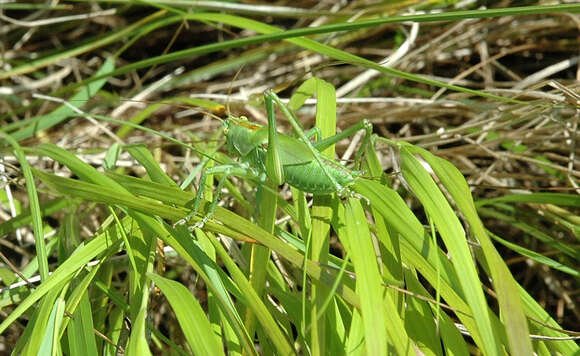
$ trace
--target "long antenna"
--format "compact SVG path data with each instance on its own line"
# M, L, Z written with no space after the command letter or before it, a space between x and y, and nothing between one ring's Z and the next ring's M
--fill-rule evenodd
M229 117L231 114L229 104L230 102L231 92L233 88L233 83L234 83L241 72L245 65L246 64L242 64L238 70L236 72L233 78L230 82L227 95L226 102L226 112Z

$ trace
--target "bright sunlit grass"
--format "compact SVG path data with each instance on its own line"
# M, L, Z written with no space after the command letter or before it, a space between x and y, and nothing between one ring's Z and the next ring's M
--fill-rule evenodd
M580 4L482 9L473 4L378 3L374 5L355 1L343 8L307 10L292 6L252 7L243 3L201 2L195 9L171 2L132 4L74 2L40 10L33 4L8 4L0 31L6 36L0 92L0 171L4 190L0 194L1 284L0 346L8 353L26 355L221 355L505 355L580 355L577 342L580 222L576 139L578 86L573 76L578 61L576 15ZM366 119L374 125L371 138L359 132L323 151L331 160L341 161L356 179L342 194L322 195L248 178L272 172L262 167L250 167L240 175L209 177L199 213L184 225L178 222L192 210L201 174L208 169L241 161L226 149L233 144L255 144L253 136L226 142L219 118L244 115L261 126L267 122L262 93L274 89L300 121L305 133L316 125L324 139ZM202 227L194 229L212 208L220 180L224 185L214 214ZM278 131L297 136L278 107ZM296 150L293 137L283 148ZM255 145L271 150L271 140ZM298 156L311 152L299 145Z

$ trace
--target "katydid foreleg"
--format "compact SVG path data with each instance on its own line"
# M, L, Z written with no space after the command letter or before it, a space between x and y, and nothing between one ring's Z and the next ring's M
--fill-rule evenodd
M231 176L235 176L261 182L264 178L259 174L245 164L229 164L208 168L202 174L194 202L192 211L184 218L178 221L177 224L186 224L192 217L196 215L199 210L205 189L208 175L221 175L214 198L209 207L205 216L197 223L192 228L201 227L213 216L221 195L221 192L226 181Z

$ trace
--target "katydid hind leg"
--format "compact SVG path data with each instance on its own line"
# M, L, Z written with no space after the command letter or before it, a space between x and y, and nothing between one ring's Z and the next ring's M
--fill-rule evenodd
M276 185L281 185L284 181L284 172L280 158L279 147L277 136L277 127L275 117L274 103L271 97L264 93L264 96L268 119L268 148L266 154L266 172L271 181Z
M218 184L215 194L214 198L208 210L202 219L192 227L192 230L196 228L202 228L213 215L217 207L217 205L221 196L221 192L225 183L227 179L231 174L231 172L228 172L221 177ZM195 214L198 212L194 210ZM199 210L199 205L198 208Z
M363 124L365 132L360 146L355 155L355 169L361 169L362 165L362 156L364 152L368 149L372 149L371 136L372 138L372 125L369 120L365 119L360 122Z
M255 199L255 207L256 207L253 212L255 218L257 219L259 216L259 211L260 211L257 207L261 206L261 201L264 188L267 177L268 176L264 173L259 176Z
M280 108L284 114L288 119L294 130L299 137L306 145L311 152L313 156L322 170L324 174L330 181L335 188L336 192L341 193L345 189L340 185L324 163L321 157L321 153L316 149L305 134L303 129L300 126L295 116L272 90L267 90L265 93L265 98L268 98L274 101Z

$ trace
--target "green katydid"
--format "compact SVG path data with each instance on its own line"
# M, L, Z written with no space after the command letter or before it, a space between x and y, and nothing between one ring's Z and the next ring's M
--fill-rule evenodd
M316 194L326 194L337 193L342 196L354 193L348 188L361 173L348 169L336 161L322 155L319 151L353 134L362 129L366 130L365 143L370 136L372 126L368 120L364 120L334 136L321 140L318 133L317 141L311 143L310 138L317 133L316 127L307 134L303 131L293 113L287 108L273 91L267 90L264 95L269 126L263 126L249 121L244 117L229 116L222 122L228 148L232 153L240 158L240 163L222 165L206 169L201 177L192 212L177 223L184 223L197 214L205 188L207 176L215 174L222 175L217 188L215 197L205 215L194 227L202 227L211 217L217 206L220 193L228 176L236 176L256 181L261 185L267 178L277 185L285 183L305 192ZM288 119L299 138L297 138L278 133L274 110L275 103L279 107Z

